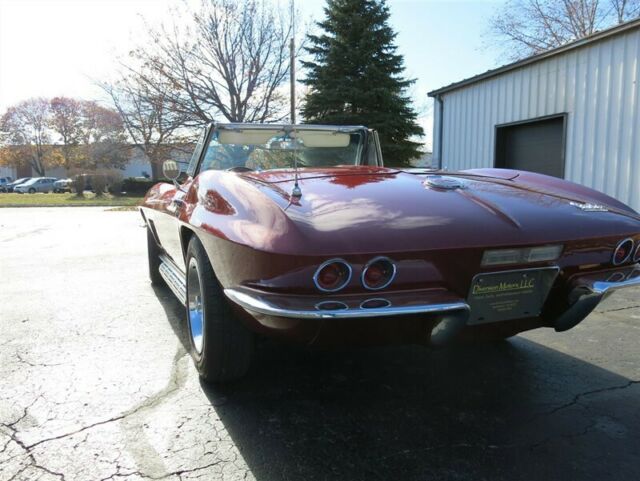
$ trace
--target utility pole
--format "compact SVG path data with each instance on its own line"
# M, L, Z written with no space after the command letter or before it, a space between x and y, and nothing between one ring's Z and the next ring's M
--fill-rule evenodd
M295 17L295 9L294 0L290 0L291 14L291 24L292 26L290 42L290 121L294 126L296 122L295 102L296 104L295 91Z

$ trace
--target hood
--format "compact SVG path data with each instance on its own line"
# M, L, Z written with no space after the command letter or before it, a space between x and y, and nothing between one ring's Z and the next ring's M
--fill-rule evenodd
M293 188L294 171L288 170L250 173L243 176L277 204L295 226L299 241L315 247L323 253L388 253L401 251L492 246L531 245L610 236L635 235L640 231L640 220L635 213L616 201L594 191L557 179L547 185L536 183L537 178L550 179L544 176L530 177L509 171L489 171L449 173L420 170L410 171L382 168L345 167L330 169L301 169L298 177L302 195L299 199L289 197ZM608 198L607 211L586 211L575 204L596 203L603 205Z

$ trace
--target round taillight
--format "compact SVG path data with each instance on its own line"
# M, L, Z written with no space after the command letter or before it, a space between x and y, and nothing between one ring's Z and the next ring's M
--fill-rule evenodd
M342 289L348 284L351 278L352 272L351 266L343 260L339 259L332 259L323 263L316 271L313 278L315 284L318 289L325 292L334 292Z
M361 280L364 287L370 290L378 290L387 287L394 279L396 272L396 266L391 260L385 257L378 257L371 260L365 267L362 273Z
M636 262L640 262L640 241L637 246L633 257L633 261Z
M634 244L631 239L625 239L618 244L614 252L612 261L614 265L620 265L628 261L631 256L633 252Z

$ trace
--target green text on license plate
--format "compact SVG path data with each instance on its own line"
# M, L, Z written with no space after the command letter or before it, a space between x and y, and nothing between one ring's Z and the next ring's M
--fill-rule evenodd
M558 273L558 267L551 267L478 274L473 278L467 300L471 310L469 324L481 324L506 320L533 317L539 315L555 279Z

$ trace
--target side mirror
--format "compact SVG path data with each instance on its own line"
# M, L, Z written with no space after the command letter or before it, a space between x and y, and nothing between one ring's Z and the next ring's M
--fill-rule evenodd
M163 162L162 169L163 175L168 179L176 182L181 173L181 170L177 162L173 160L166 160Z

